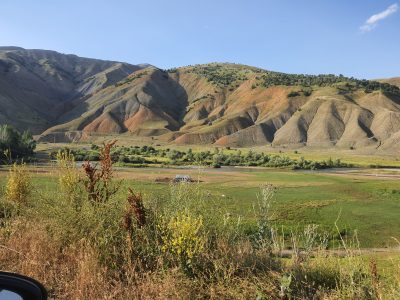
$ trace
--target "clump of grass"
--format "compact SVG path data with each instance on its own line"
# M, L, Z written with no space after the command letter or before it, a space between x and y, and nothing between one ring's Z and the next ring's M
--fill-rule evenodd
M73 193L76 187L79 182L80 176L76 167L75 160L74 156L67 150L59 150L56 157L57 161L59 183L62 190L66 193Z
M25 163L20 164L14 163L9 172L6 185L5 194L6 199L17 204L27 204L28 198L31 193L32 188L31 177L29 174L27 167Z
M258 203L253 206L257 220L257 229L254 235L254 240L257 246L263 249L271 250L273 239L272 241L272 237L274 229L271 223L273 216L272 208L274 200L275 193L275 189L273 185L268 184L261 188L261 192L257 197Z
M80 186L81 176L76 165L75 159L73 155L70 151L66 150L59 150L56 157L58 174L58 178L60 189L64 196L70 200L75 206L77 210L81 207L82 203L80 203L81 197L81 190Z

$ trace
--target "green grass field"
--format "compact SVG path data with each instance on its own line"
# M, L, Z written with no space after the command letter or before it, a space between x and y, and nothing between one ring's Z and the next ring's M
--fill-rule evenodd
M257 197L261 186L268 183L277 187L276 195L273 207L273 217L274 223L288 233L308 224L318 224L322 230L333 234L337 233L335 223L350 236L357 230L360 247L382 247L394 245L394 238L400 239L400 219L398 215L400 208L400 184L398 180L379 178L371 178L360 174L352 175L333 174L282 170L238 169L218 170L205 168L198 170L184 170L168 168L122 168L116 170L116 176L123 180L122 188L120 192L121 201L125 201L126 189L130 187L144 195L145 200L156 198L162 203L163 198L169 196L170 190L170 183L155 182L156 178L172 178L177 174L189 174L198 182L190 184L190 189L200 191L199 201L203 201L205 209L212 215L218 218L228 213L233 220L238 218L250 227L255 225L255 216L253 207L257 202ZM32 168L35 189L43 192L55 190L57 181L49 168L37 168ZM2 187L7 173L4 167L0 174Z
M400 183L396 180L382 180L321 174L313 174L298 172L269 170L261 172L250 172L242 171L233 178L232 174L226 174L226 178L219 180L219 175L211 174L200 175L200 178L207 176L215 178L215 182L210 181L198 183L206 198L211 212L216 211L229 213L234 217L243 216L243 221L253 225L254 214L253 206L257 201L257 196L263 184L270 183L278 187L274 207L274 217L276 225L282 225L289 229L294 229L300 225L317 224L329 232L335 232L335 222L338 218L337 225L342 229L350 231L357 231L361 247L383 247L394 243L392 237L400 238L400 220L397 215L400 210ZM139 191L143 191L147 195L168 193L168 186L164 183L155 183L149 180L145 181L128 180L126 184L132 186Z

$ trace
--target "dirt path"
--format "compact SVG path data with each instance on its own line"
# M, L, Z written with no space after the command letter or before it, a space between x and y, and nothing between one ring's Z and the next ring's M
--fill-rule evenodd
M326 169L310 171L304 171L300 170L296 172L304 172L310 174L332 175L333 176L345 176L361 178L390 179L388 180L400 179L400 169L376 168L349 168L351 169L343 168L339 169L335 168L333 169Z
M317 256L335 256L344 257L357 255L380 254L387 254L400 253L400 247L393 248L371 248L351 249L347 250L343 249L329 250L317 250L311 251L310 255L313 257ZM286 258L290 258L295 254L295 250L290 250L287 249L279 251L274 251L275 255ZM306 252L301 250L298 252L300 256L306 256L309 254Z

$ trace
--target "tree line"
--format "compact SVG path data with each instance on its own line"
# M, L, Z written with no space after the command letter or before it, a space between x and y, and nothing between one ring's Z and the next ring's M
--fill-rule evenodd
M217 168L224 166L253 166L277 168L306 169L310 170L340 167L351 167L351 165L341 162L340 159L335 160L331 159L320 161L307 160L303 158L297 159L291 158L287 156L254 152L250 150L244 153L240 150L222 149L216 148L212 151L193 151L192 149L184 150L179 150L167 148L157 148L145 145L141 147L137 146L133 146L129 147L123 146L113 148L111 155L112 160L124 166L130 166L141 167L153 164L170 165L199 165ZM71 152L77 161L96 161L100 160L99 147L93 144L90 149L63 149ZM57 156L57 150L50 155L54 158Z
M280 85L309 87L316 86L320 87L333 86L341 83L345 84L341 87L349 90L354 89L362 89L368 93L379 90L385 93L397 95L400 95L400 91L399 87L390 84L367 80L362 80L351 77L346 77L342 75L337 76L332 74L311 75L297 74L289 74L273 72L267 72L259 77L262 81L262 85L265 87Z

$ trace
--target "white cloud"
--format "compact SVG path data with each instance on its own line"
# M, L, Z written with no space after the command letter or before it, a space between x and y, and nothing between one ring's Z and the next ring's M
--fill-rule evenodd
M359 29L363 32L367 32L373 30L378 24L378 22L397 12L398 8L398 4L392 4L385 10L377 14L372 15Z

